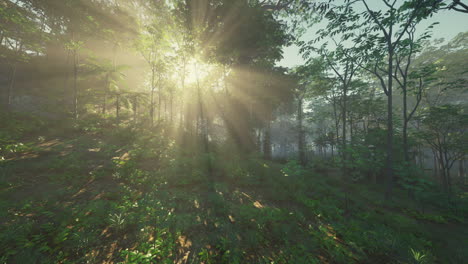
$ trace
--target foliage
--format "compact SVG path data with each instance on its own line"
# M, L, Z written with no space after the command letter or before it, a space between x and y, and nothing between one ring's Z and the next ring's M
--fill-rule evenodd
M443 1L383 1L384 10L372 10L367 0L318 2L310 1L181 0L161 1L53 0L45 1L16 0L0 2L0 65L2 110L0 116L0 263L413 263L461 263L468 258L465 231L468 202L462 181L451 176L453 164L467 158L466 73L467 32L448 42L430 40L432 25L421 35L415 30L436 12L461 4L447 6ZM285 46L292 43L299 45L306 64L290 69L278 66ZM433 149L435 161L442 168L433 179L423 168L428 147ZM302 41L299 35L317 22L325 22L312 41ZM462 162L458 173L464 174ZM402 93L393 93L397 86Z
M285 177L299 177L304 175L306 171L305 168L302 167L297 160L292 160L287 162L281 171Z
M166 230L162 229L163 230L157 230L155 236L154 241L150 243L143 243L138 246L136 250L124 250L120 253L125 259L125 261L120 263L137 264L135 263L141 264L158 262L159 263L172 263L172 261L166 257L173 254L175 243L174 238Z

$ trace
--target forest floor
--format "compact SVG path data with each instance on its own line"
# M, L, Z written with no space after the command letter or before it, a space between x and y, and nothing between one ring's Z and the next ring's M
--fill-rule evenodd
M381 186L357 183L345 187L331 169L303 168L292 162L285 164L265 161L255 156L243 158L219 147L213 150L222 153L215 156L198 154L179 148L162 132L156 136L140 135L128 129L111 129L105 130L81 129L55 130L23 136L22 145L0 160L0 263L450 263L462 263L468 259L468 228L466 215L432 205L423 207L420 202L408 198L405 192L396 190L394 202L383 202ZM208 170L212 177L207 177Z

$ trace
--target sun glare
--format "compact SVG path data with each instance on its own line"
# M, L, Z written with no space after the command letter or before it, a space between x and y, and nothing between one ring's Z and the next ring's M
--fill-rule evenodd
M196 84L201 82L205 80L215 68L215 65L200 62L194 59L191 59L188 64L186 68L185 76L185 80L186 84Z
M13 263L446 263L468 263L468 169L468 32L466 26L468 11L468 0L425 1L421 0L359 0L353 1L277 0L0 0L0 264ZM439 17L447 32L436 29Z

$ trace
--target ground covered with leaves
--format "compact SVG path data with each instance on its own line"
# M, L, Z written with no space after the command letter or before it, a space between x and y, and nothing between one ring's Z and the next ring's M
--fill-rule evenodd
M381 186L356 183L344 185L335 170L325 160L316 160L306 168L293 161L285 163L268 162L253 154L249 156L240 154L228 145L212 145L209 153L197 150L196 143L176 139L172 131L156 128L151 132L125 127L116 127L105 121L87 120L78 124L57 126L30 119L22 120L16 116L18 121L1 130L0 137L0 263L463 263L468 257L466 202L462 196L456 206L447 207L416 198L411 200L404 191L397 191L394 201L383 202Z

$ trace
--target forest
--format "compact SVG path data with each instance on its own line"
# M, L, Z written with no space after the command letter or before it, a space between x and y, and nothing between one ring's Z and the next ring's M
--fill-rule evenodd
M59 263L106 263L110 264L193 263L215 264L232 263L393 263L397 264L468 263L468 30L468 1L452 0L0 0L0 264Z

